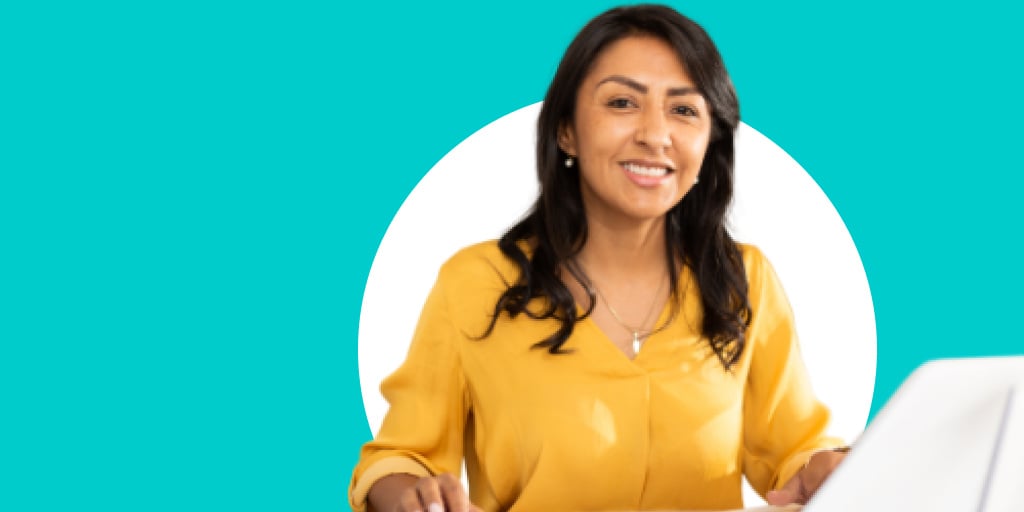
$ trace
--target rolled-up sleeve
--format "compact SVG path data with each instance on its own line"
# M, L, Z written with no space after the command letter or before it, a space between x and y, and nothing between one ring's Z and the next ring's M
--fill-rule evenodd
M780 282L771 265L759 250L750 246L745 257L750 284L749 297L753 313L747 335L750 364L744 399L744 472L754 489L763 496L770 490L782 486L798 472L816 450L844 445L842 440L825 435L831 413L814 395L806 369L802 360L792 311Z
M363 446L359 461L354 471L349 491L350 506L356 511L367 511L366 498L370 488L378 479L391 474L404 473L422 476L459 472L463 455L463 436L469 408L465 382L458 351L459 331L454 325L450 314L443 277L439 277L428 297L422 312L406 359L400 367L381 384L381 392L390 405L376 439Z

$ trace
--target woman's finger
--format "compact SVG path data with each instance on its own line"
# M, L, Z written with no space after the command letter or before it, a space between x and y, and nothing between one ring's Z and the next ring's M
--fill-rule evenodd
M407 488L400 496L398 506L395 512L426 512L425 508L421 502L418 491L416 487Z
M806 474L809 468L805 467L792 476L780 489L770 491L765 495L765 499L768 504L774 506L783 506L796 503L805 504L808 498L805 482Z
M423 477L416 483L416 490L419 500L424 508L424 512L445 512L444 501L439 483L435 477Z
M470 512L470 505L468 497L461 483L455 476L448 473L437 476L437 482L440 487L448 511L453 512Z

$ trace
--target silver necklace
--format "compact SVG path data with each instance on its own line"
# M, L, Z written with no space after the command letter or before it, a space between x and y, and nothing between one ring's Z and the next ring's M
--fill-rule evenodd
M655 293L649 310L640 327L635 327L631 326L624 321L600 290L595 283L591 282L590 285L616 321L632 335L632 347L634 354L638 354L642 343L652 335L662 330L667 327L671 319L661 326L650 330L644 330L643 326L647 325L651 317L658 302L658 298L664 287L666 279L662 279L658 289Z

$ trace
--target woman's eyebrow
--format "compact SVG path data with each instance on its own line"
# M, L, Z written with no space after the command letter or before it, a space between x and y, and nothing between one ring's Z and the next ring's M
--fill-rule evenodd
M601 85L608 82L615 82L635 90L643 94L647 94L649 87L627 77L619 75L611 75L601 80L595 85L595 89ZM670 88L667 92L667 96L681 96L693 94L701 94L695 87L679 87L677 88Z
M682 96L694 94L698 95L702 95L699 90L693 87L680 87L678 88L672 88L668 90L667 95L670 96Z
M601 85L608 82L613 82L618 83L633 89L641 93L646 94L648 90L648 87L632 79L619 75L611 75L601 80L595 85L595 89Z

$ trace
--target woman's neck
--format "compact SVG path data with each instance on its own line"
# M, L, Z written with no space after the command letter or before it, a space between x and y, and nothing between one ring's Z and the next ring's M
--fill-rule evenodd
M666 275L667 267L664 217L658 219L625 225L600 222L596 220L588 220L587 241L576 258L589 273L616 280L642 278L653 274Z

